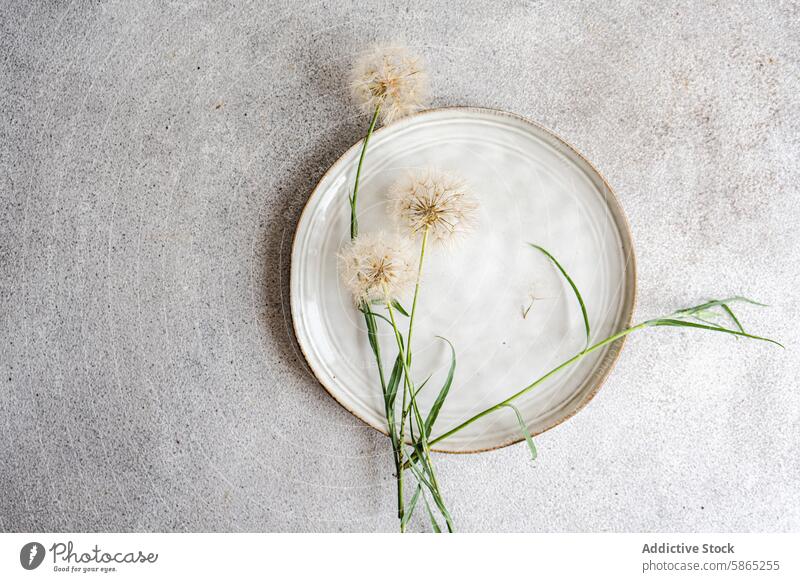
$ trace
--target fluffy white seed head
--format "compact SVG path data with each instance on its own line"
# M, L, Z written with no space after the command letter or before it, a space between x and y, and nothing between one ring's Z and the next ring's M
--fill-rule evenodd
M415 280L414 258L410 243L406 239L382 232L360 234L339 253L339 268L342 281L351 293L357 305L377 301L383 302L399 297Z
M417 236L421 234L427 229L429 239L435 242L446 243L454 242L470 231L476 225L478 205L477 201L464 180L446 172L432 169L411 174L393 184L389 193L394 217L401 228Z
M352 73L351 86L356 100L365 112L371 116L377 106L381 105L380 116L384 123L388 123L418 110L422 107L427 95L427 76L422 67L419 57L412 55L405 47L377 47L357 61Z

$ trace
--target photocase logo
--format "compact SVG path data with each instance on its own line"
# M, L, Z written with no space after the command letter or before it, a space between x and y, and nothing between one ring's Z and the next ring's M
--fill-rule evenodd
M20 552L20 562L23 568L27 570L32 570L38 567L44 559L45 555L45 549L43 545L37 542L29 542L23 546Z

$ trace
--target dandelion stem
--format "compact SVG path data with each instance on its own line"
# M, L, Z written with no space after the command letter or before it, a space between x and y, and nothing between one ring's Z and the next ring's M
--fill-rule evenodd
M370 138L374 131L378 118L380 110L380 102L376 107L363 143L357 168L352 197L350 198L351 210L351 226L350 231L351 239L354 239L358 233L358 224L356 208L359 184L362 167Z
M411 365L411 344L413 327L418 299L421 278L427 242L429 231L429 227L426 226L423 232L420 255L414 293L412 305L409 320L409 324L407 336L406 363L409 368Z
M423 235L422 244L415 286L412 308L410 313L405 356L402 353L402 345L401 348L401 358L404 358L404 367L405 377L410 379L408 374L411 364L411 342L413 330L413 325L416 309L423 263L428 232L427 227ZM402 398L400 432L399 439L401 447L405 440L405 428L410 406L414 404L412 397L412 402L409 402L409 383L404 383L403 400ZM393 311L390 304L389 308L390 313L393 317ZM392 316L392 323L396 328L396 324Z
M406 380L409 380L408 370L411 366L411 335L414 323L414 315L417 309L417 294L419 291L419 280L422 269L422 259L425 253L425 239L428 233L426 228L425 235L422 240L422 250L420 254L419 266L417 269L417 280L414 290L414 302L411 308L411 313L408 324L408 351L404 356L402 346L394 317L394 311L392 308L391 301L387 301L389 308L389 314L392 320L392 325L395 329L395 333L398 337L398 347L400 350L400 357L403 361L403 370ZM400 447L402 449L406 436L406 419L408 415L408 402L409 396L408 381L403 382L403 403L400 409ZM402 499L403 491L403 479L402 475L398 475L398 494ZM403 473L403 460L401 457L400 462L400 473ZM402 525L400 532L404 531L404 524L400 524Z
M422 271L429 229L427 226L423 233L420 255L410 316L407 337L405 360L405 368L410 370L411 364L411 343L413 331L413 327L418 299ZM409 412L409 407L413 405L413 402L407 402L407 392L404 390L401 412L401 444L403 440L406 420Z

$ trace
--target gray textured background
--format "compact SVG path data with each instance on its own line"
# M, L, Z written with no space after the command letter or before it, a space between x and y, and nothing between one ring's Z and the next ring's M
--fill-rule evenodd
M393 530L396 526L388 441L340 409L306 370L287 327L287 257L300 208L325 169L363 133L366 121L352 106L343 81L352 58L376 40L401 38L428 59L436 105L466 104L502 108L534 118L568 138L594 162L614 186L630 218L639 261L639 319L712 297L741 292L771 303L771 309L744 309L744 323L789 345L787 350L707 333L659 329L631 338L612 377L586 411L539 439L540 459L532 466L522 445L480 455L439 457L440 479L460 529L503 531L800 531L800 411L798 333L800 94L798 3L622 3L503 2L308 2L195 3L191 2L3 2L0 11L0 381L0 530Z

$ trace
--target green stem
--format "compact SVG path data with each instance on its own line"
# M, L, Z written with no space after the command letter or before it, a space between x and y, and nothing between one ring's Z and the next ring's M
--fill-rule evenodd
M415 396L412 392L410 407L414 413L413 417L409 418L409 424L411 428L413 440L413 429L412 418L415 417L419 428L422 450L425 457L424 467L430 478L431 492L446 522L449 533L453 533L453 525L450 514L445 507L431 457L430 444L427 439L427 434L425 424L421 416L416 400Z
M350 234L352 240L358 235L358 223L356 209L359 184L362 167L370 138L374 131L379 116L380 106L380 102L376 107L369 126L368 131L364 139L357 168L352 197L350 198L351 210L351 229Z
M413 326L417 305L424 260L429 229L427 226L423 233L419 260L411 311L409 319L409 324L407 336L407 341L406 362L409 369L411 365L411 346Z
M411 365L411 343L413 331L413 326L417 305L426 246L428 234L427 226L423 235L417 274L416 279L411 312L409 318L409 325L407 335L407 348L404 369L410 369ZM404 385L404 391L401 412L401 421L400 442L404 442L406 420L408 418L410 402L408 402L408 393Z

